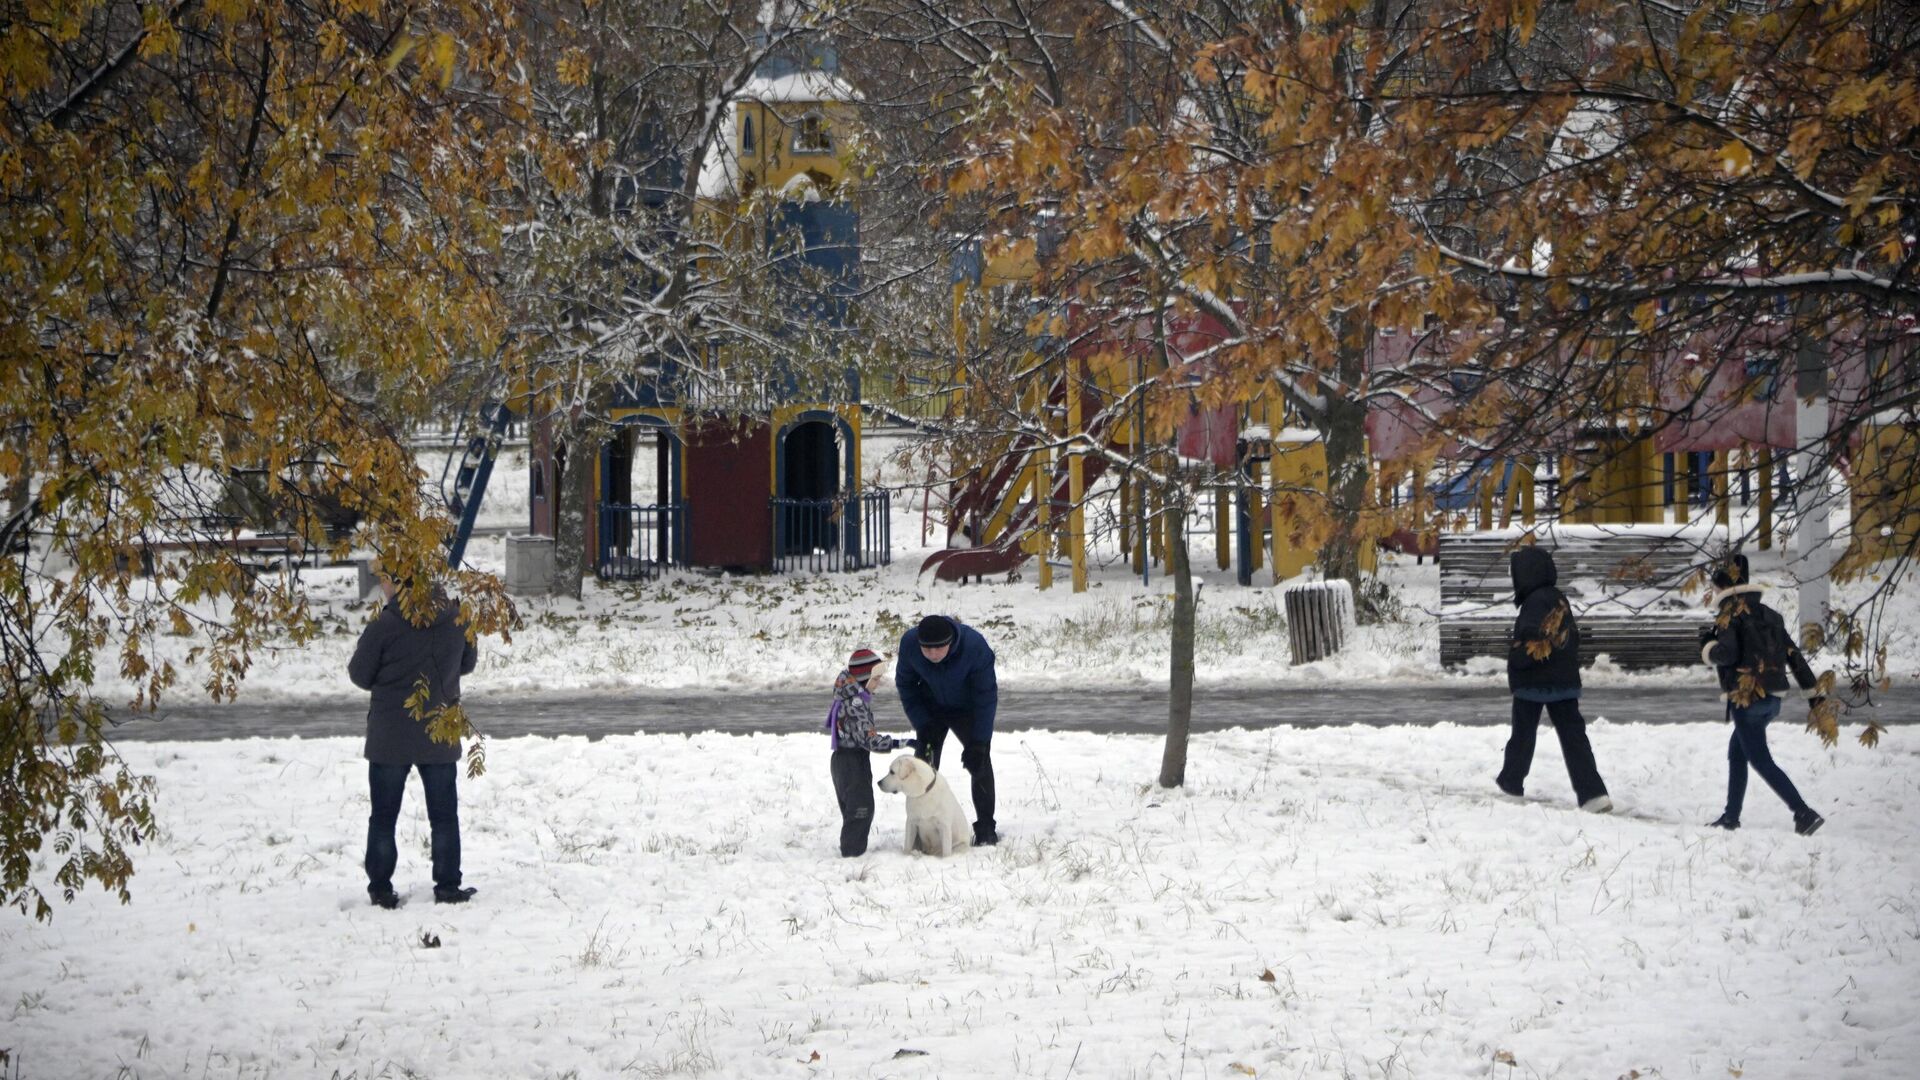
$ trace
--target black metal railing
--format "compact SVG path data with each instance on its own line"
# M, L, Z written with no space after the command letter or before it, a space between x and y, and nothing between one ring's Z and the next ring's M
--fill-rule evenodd
M885 489L870 489L849 497L811 499L776 497L771 500L774 570L781 572L797 570L828 571L855 570L890 564L890 520L891 492Z
M610 580L654 580L667 566L687 566L687 519L685 503L677 502L657 505L603 504L600 508L596 572L600 578Z

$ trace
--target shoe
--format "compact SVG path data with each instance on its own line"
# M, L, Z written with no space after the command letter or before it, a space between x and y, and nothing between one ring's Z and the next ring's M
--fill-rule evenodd
M1730 831L1739 829L1741 825L1739 818L1724 812L1717 819L1709 823L1708 827L1715 827Z
M974 831L974 837L973 842L974 846L995 846L999 841L999 837L996 829L990 826L983 828L976 824Z
M1523 786L1519 784L1511 784L1501 777L1496 777L1495 782L1501 793L1512 799L1520 799L1524 798Z
M1605 814L1613 812L1614 806L1608 794L1600 794L1582 803L1580 808L1584 811L1597 814Z
M392 911L402 905L399 896L390 888L382 891L369 890L370 901L373 906Z
M478 890L473 887L463 887L449 888L435 887L434 892L435 903L442 904L455 904L467 902Z
M1824 818L1810 808L1794 813L1794 823L1796 833L1803 836L1810 836L1825 824Z

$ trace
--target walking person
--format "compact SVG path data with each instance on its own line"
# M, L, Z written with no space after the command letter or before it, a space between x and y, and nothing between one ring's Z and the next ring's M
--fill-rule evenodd
M841 815L840 852L843 857L858 857L866 852L875 804L871 755L895 750L910 744L876 731L872 707L871 679L882 659L870 649L859 648L850 656L847 667L836 679L824 729L830 735L831 755L830 770Z
M1811 835L1825 823L1822 816L1810 808L1770 753L1766 737L1766 725L1778 716L1790 673L1813 710L1819 709L1825 700L1818 692L1818 681L1778 612L1760 601L1763 587L1751 582L1747 557L1736 552L1712 576L1715 591L1708 600L1716 612L1716 621L1700 630L1703 662L1715 667L1733 731L1729 739L1727 796L1723 814L1709 825L1730 830L1739 828L1750 766L1792 811L1796 834Z
M1512 696L1512 732L1505 748L1503 767L1496 779L1497 787L1510 797L1521 798L1536 746L1538 722L1543 709L1551 719L1580 809L1596 813L1610 812L1614 807L1597 767L1578 702L1581 695L1578 628L1566 596L1557 588L1557 570L1549 550L1528 545L1510 555L1510 570L1518 612L1511 637L1508 661L1508 681Z
M371 800L365 864L371 903L391 910L401 904L392 882L398 856L395 831L409 771L419 771L431 830L432 871L435 903L465 903L477 890L463 886L456 782L461 743L432 740L426 719L442 706L460 703L460 678L474 670L478 651L458 621L459 607L438 588L433 588L431 620L418 626L403 613L398 598L401 587L383 573L379 581L387 601L377 618L363 630L347 669L352 684L371 693L365 745ZM428 693L419 717L407 704L422 684Z
M917 755L938 770L949 731L959 739L962 749L961 764L970 773L972 801L975 809L974 844L981 847L998 843L994 779L989 746L997 707L997 685L993 652L979 632L944 615L928 615L901 637L894 682L904 709L916 733Z

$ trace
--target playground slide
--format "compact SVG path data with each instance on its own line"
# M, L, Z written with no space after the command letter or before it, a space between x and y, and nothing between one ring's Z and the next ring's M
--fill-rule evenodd
M937 580L959 581L965 578L1007 573L1024 564L1030 556L1021 544L1037 515L1036 500L1029 497L1015 507L998 539L993 544L970 548L949 548L934 552L923 562L920 573L933 570ZM1067 506L1071 496L1071 480L1061 463L1050 497L1055 507ZM1086 457L1083 466L1083 482L1090 486L1105 470L1106 458ZM1001 491L992 494L1004 494L1004 480Z

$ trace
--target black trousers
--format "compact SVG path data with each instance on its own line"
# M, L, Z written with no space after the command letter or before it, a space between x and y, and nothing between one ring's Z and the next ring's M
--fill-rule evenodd
M866 851L875 807L874 785L870 751L855 749L839 749L832 752L830 767L841 817L840 852L843 857L860 856Z
M972 739L974 727L972 715L947 715L935 714L926 726L915 728L919 744L918 756L940 770L944 742L951 731L962 745L961 765L968 771L971 781L971 793L975 811L975 830L977 835L996 831L994 775L990 755L990 738Z
M1505 748L1504 763L1499 778L1502 783L1516 789L1522 788L1531 766L1536 744L1538 723L1543 707L1550 716L1575 793L1576 801L1581 804L1608 792L1598 770L1576 698L1544 704L1514 698L1512 704L1512 733Z
M422 781L431 832L432 871L435 888L454 889L461 887L461 846L457 806L457 763L398 765L369 762L369 784L372 806L369 820L365 866L371 896L392 891L392 877L397 864L396 826L409 773L417 769Z

